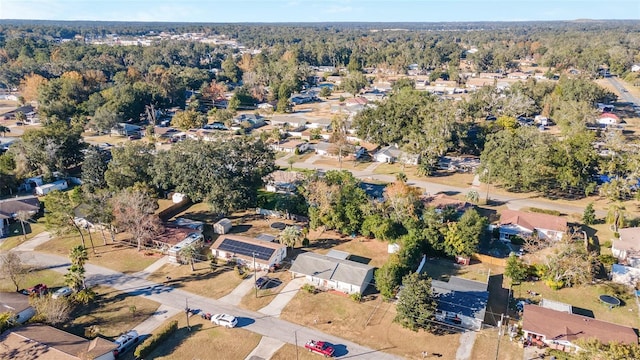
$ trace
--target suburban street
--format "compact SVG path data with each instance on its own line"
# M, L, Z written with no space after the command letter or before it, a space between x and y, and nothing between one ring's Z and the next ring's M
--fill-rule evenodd
M619 101L622 102L632 103L634 105L640 105L640 99L637 98L629 92L628 92L623 83L619 81L617 77L613 76L609 76L611 77L607 77L608 82L616 89L618 90L619 94Z
M401 357L382 352L386 349L370 349L337 337L256 312L244 310L219 300L208 298L146 280L142 277L126 275L106 268L89 264L85 264L88 285L102 285L111 287L134 296L141 296L162 304L163 311L174 312L185 309L187 302L189 308L211 313L228 313L238 317L238 326L266 337L295 345L302 346L308 339L322 339L335 345L336 357L342 359L401 359ZM24 261L29 264L65 273L70 264L67 258L51 254L36 252L24 251L20 253Z
M551 210L556 210L566 214L581 214L585 211L583 206L564 204L539 198L530 198L525 196L513 194L498 194L491 192L491 185L489 188L489 199L495 202L505 203L511 210L517 210L528 207L533 207ZM472 190L477 191L480 199L485 199L487 195L487 184L482 184L479 186L470 186L465 188L441 184L424 180L408 179L408 183L424 189L424 193L435 194L441 192L451 194L466 194ZM370 171L366 171L350 169L351 164L345 161L342 170L348 170L356 177L364 181L371 180L386 182L392 182L396 180L395 175L376 174ZM304 162L297 162L290 165L286 160L293 155L288 155L284 157L276 160L276 165L287 168L291 166L294 168L325 171L330 170L341 170L337 167L334 167L329 165ZM606 212L599 210L595 212L599 216L605 216Z

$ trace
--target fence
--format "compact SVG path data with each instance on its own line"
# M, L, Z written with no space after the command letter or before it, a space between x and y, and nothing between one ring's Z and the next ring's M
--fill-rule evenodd
M505 267L507 262L507 260L502 258L496 258L491 256L475 253L477 254L472 255L472 259L473 259L482 263L501 266Z

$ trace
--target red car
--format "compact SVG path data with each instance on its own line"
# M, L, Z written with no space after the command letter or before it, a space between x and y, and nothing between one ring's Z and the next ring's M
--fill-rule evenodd
M23 294L28 295L38 295L42 296L48 292L48 289L46 285L42 284L38 284L30 288L23 290L22 289Z
M304 346L308 351L317 353L326 357L332 357L334 353L334 348L325 342L321 341L311 340L309 340Z

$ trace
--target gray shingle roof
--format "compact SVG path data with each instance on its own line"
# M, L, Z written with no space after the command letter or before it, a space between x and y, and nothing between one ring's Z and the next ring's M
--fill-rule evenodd
M290 271L296 273L307 275L326 280L331 280L353 285L361 286L365 280L369 271L372 271L375 267L348 260L337 259L324 255L308 252L299 255L292 265Z

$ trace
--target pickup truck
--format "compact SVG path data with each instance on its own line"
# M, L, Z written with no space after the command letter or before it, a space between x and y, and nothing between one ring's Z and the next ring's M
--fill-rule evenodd
M322 341L310 340L303 346L310 352L314 352L318 354L322 355L326 357L332 357L334 353L334 348L332 347L327 343Z

